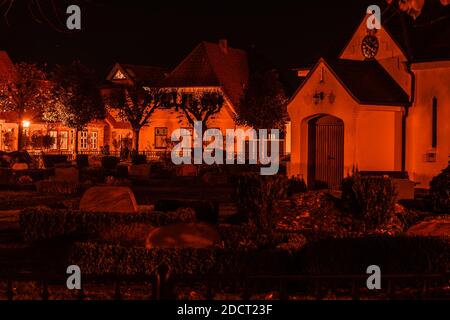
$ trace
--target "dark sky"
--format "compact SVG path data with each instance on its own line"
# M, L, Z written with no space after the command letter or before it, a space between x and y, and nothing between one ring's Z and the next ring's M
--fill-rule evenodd
M32 0L16 0L8 16L9 27L3 15L6 8L1 8L0 23L0 49L8 51L14 61L30 61L54 63L62 63L77 59L98 69L102 73L115 62L132 63L173 67L202 40L215 41L222 38L228 39L231 46L246 49L253 46L280 67L295 67L311 62L316 57L331 47L342 46L361 20L368 5L381 2L376 0L346 0L338 1L316 0L278 0L272 1L238 0L177 1L133 0L111 1L103 0L95 1L81 0L75 1L53 0L63 20L58 26L65 27L65 9L68 4L80 4L82 11L82 30L78 32L58 32L46 23L42 25L33 20L25 5ZM58 20L51 5L43 5L42 9L50 20L56 24ZM33 12L39 16L39 8L33 7ZM40 2L50 4L51 0L39 0Z

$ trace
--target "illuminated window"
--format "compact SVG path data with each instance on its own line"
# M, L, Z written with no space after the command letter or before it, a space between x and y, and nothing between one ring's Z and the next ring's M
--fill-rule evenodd
M68 131L61 131L60 134L60 149L65 150L67 150L68 149L69 135Z
M125 80L126 78L126 76L120 71L122 70L118 70L114 76L113 79L116 80Z
M57 131L52 130L52 131L49 132L49 135L52 139L52 143L50 147L51 150L56 150L58 146L58 135Z
M158 127L160 128L155 128L155 148L158 149L165 149L167 146L167 142L168 128L164 127Z
M98 148L98 133L96 132L91 132L91 149L93 150L97 150Z
M80 148L83 149L88 149L88 132L86 131L81 131L80 134Z

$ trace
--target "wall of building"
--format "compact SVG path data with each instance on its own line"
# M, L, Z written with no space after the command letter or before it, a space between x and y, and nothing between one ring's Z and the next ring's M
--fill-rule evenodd
M379 44L378 52L375 58L389 73L403 89L407 93L411 93L411 77L407 69L407 59L405 55L397 44L386 30L383 27L374 34L378 38ZM366 19L364 19L343 51L340 56L341 59L360 60L364 60L365 58L361 49L363 39L368 33L366 26Z
M407 169L410 175L411 179L418 183L418 187L427 188L432 178L448 165L450 153L450 92L449 88L450 80L450 61L446 62L422 63L412 65L416 77L416 93L414 105L410 110L407 125ZM437 97L437 148L432 148L432 105L433 97ZM427 156L427 153L435 153L436 157L435 161L430 161Z
M299 175L307 180L308 156L308 121L316 116L325 114L340 118L344 123L344 176L352 173L353 169L378 171L401 170L401 117L402 113L400 107L371 106L360 106L342 85L325 63L322 60L287 106L291 121L291 162L287 172L291 176ZM313 98L315 92L324 92L325 98L322 102L315 104Z

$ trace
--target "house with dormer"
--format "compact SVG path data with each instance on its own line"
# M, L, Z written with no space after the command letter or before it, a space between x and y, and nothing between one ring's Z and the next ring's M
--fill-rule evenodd
M212 116L208 122L208 127L220 129L225 136L226 129L235 129L237 126L235 122L235 107L243 93L248 81L248 64L246 51L229 47L226 39L217 43L201 42L171 71L156 67L116 64L107 77L107 81L116 85L125 85L137 82L149 87L156 86L165 88L169 90L180 90L188 92L217 90L223 94L225 102L220 112ZM140 135L140 151L155 152L167 150L171 133L178 128L192 129L186 118L179 110L169 109L161 109L155 111L150 120L150 124L142 129ZM131 136L131 129L128 124L114 114L109 114L106 120L110 125L110 144L127 135Z
M319 59L307 73L305 79L290 100L288 107L291 123L291 161L288 173L293 176L300 175L312 186L318 183L325 183L330 187L338 187L345 176L356 170L377 173L388 173L400 172L406 174L418 187L427 188L430 180L448 165L450 150L450 59L449 50L429 42L437 37L423 34L419 48L428 49L415 52L413 39L404 39L400 27L390 28L384 24L380 30L368 30L365 17L337 57Z

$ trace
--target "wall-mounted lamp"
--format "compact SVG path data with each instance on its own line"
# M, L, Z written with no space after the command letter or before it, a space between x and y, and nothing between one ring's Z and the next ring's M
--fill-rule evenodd
M313 96L313 100L315 105L316 105L323 101L325 97L325 96L324 92L317 92L317 90Z

